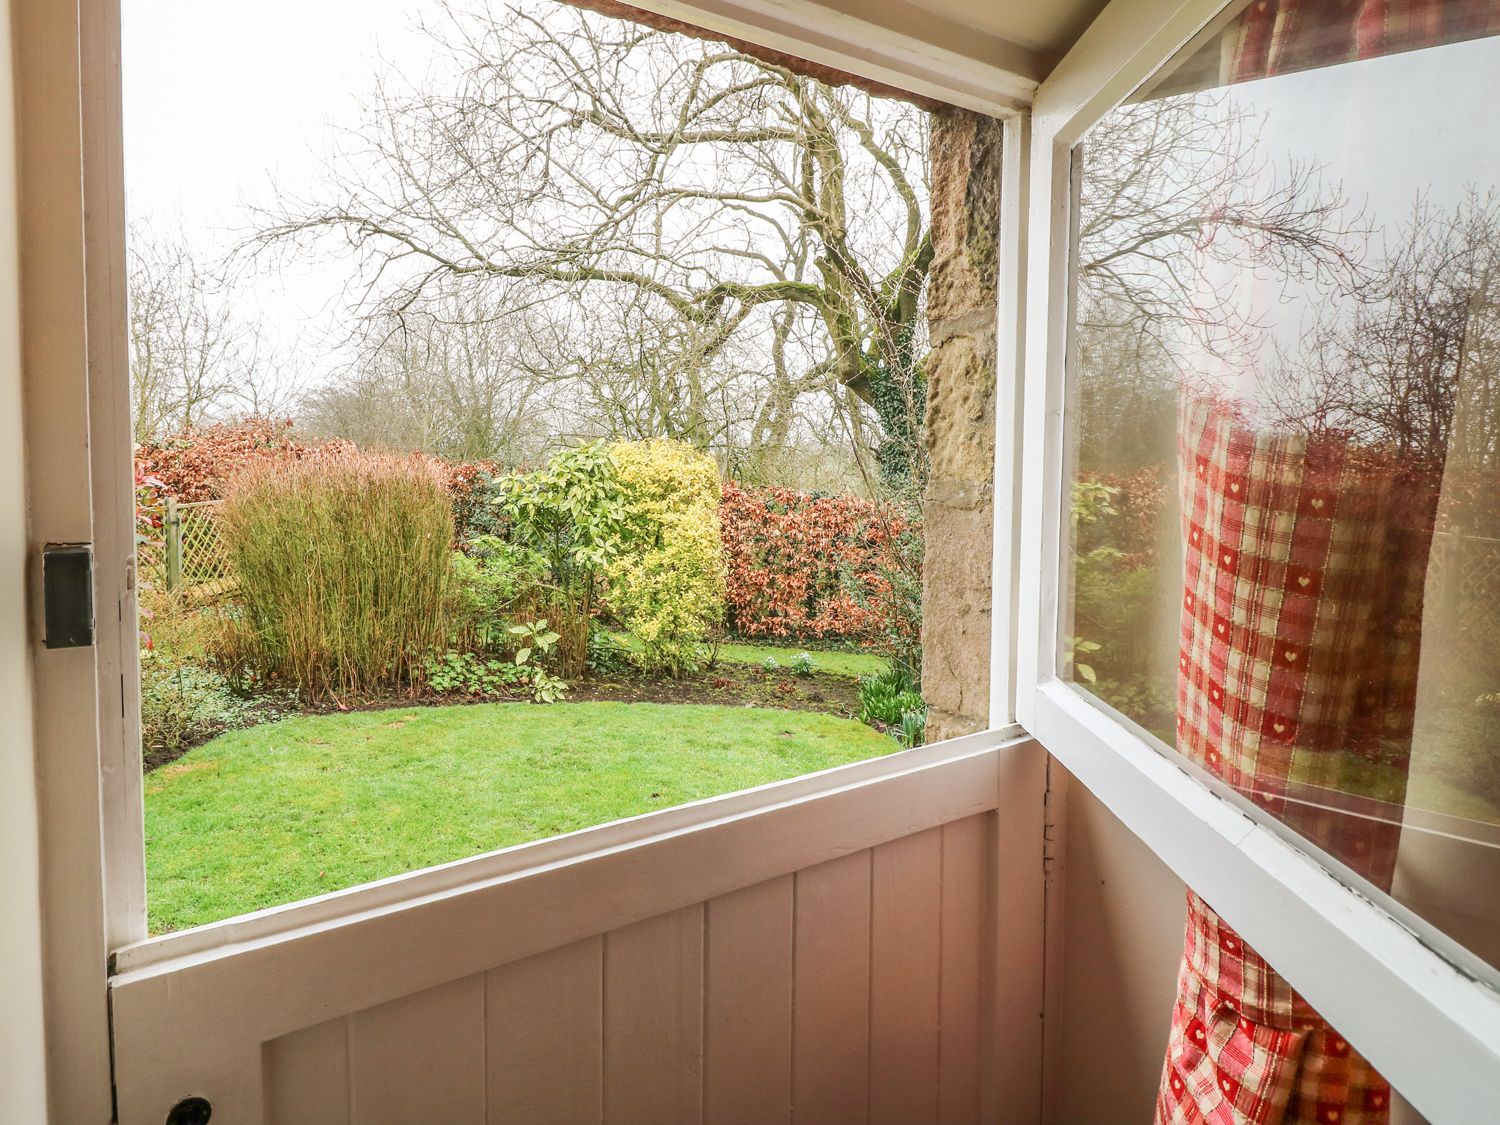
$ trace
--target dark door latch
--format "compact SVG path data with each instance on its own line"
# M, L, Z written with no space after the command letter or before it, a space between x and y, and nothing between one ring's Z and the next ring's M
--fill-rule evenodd
M92 548L90 544L48 544L43 551L44 644L49 649L92 646L94 642L94 626Z
M207 1125L212 1116L212 1105L207 1099L200 1096L191 1096L182 1099L170 1110L166 1119L166 1125Z

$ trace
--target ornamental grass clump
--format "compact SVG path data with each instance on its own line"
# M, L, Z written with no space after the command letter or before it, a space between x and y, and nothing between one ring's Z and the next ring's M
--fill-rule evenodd
M242 611L227 621L222 653L231 665L294 686L311 699L360 694L409 682L427 650L441 646L453 524L450 499L442 480L425 461L343 451L328 456L251 466L227 486L220 528L238 579Z

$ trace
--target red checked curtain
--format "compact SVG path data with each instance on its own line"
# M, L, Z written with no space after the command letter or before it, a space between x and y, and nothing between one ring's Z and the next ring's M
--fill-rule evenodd
M1178 466L1185 562L1178 675L1178 749L1384 889L1390 886L1399 840L1415 712L1424 587L1443 469L1368 443L1283 432L1265 420L1244 417L1230 401L1188 396L1180 406ZM1190 892L1185 949L1156 1114L1157 1123L1379 1125L1389 1120L1391 1090L1370 1065L1204 902ZM1249 6L1222 41L1221 79L1242 82L1500 33L1500 2L1489 0L1262 0Z
M1179 438L1185 565L1178 685L1178 749L1377 884L1387 888L1395 865L1414 717L1424 586L1442 468L1408 463L1383 451L1358 449L1340 439L1281 433L1252 425L1223 401L1190 399L1183 404ZM1190 893L1186 947L1158 1107L1158 1122L1270 1123L1283 1122L1371 1125L1388 1119L1390 1088L1294 990L1197 896ZM1352 815L1333 801L1334 795L1376 802L1397 813L1378 819ZM1315 803L1298 797L1315 789L1322 798Z
M1226 82L1241 82L1482 37L1500 33L1500 5L1493 0L1257 0L1249 5L1223 42Z

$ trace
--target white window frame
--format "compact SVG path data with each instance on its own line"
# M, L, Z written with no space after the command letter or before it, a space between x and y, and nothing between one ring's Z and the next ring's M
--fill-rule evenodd
M1245 6L1217 0L1114 0L1039 88L1031 111L1029 245L1032 251L1024 299L1014 327L1025 332L1024 405L1015 439L1021 444L1020 539L1017 560L1017 719L1177 874L1230 922L1422 1112L1434 1121L1467 1120L1500 1089L1500 1002L1494 970L1206 774L1163 752L1141 730L1061 678L1062 553L1067 547L1064 463L1066 355L1069 335L1075 146L1087 130L1198 35L1225 21Z
M55 1116L95 1120L109 1105L111 1074L107 979L186 967L337 929L352 935L365 922L510 879L526 866L559 866L744 815L889 782L933 766L958 769L973 755L1027 742L1013 719L1011 594L997 603L991 726L978 734L417 871L158 937L147 935L133 562L134 507L123 327L125 246L118 0L83 0L71 7L42 0L18 0L16 46L26 111L59 127L28 130L18 143L19 165L30 172L19 225L39 247L25 286L49 299L32 301L22 314L28 334L50 343L28 380L43 387L26 420L33 448L53 451L50 462L29 458L33 509L66 521L56 534L35 526L32 537L95 542L99 645L95 653L41 655L36 668L38 757L46 776L37 801L48 853L42 876L52 969L48 995L49 1079ZM804 0L635 0L637 6L996 117L1005 127L1005 192L1014 199L1024 190L1024 108L1049 60L1030 50L981 62ZM1039 755L1003 754L996 791L1036 799L1004 820L996 842L999 908L1012 920L996 947L997 1012L1041 1009L1043 764ZM1023 1099L1039 1086L1042 1047L1031 1023L1018 1021L996 1029L997 1082L1006 1097ZM1006 209L1002 292L1018 298L1022 283L1022 211ZM1007 500L996 528L995 579L1010 591L1015 505ZM1018 392L1019 337L1001 364L1006 385ZM1010 488L1018 478L1008 465L1002 478ZM71 452L87 447L92 458L82 462ZM1015 413L1001 408L1005 434Z

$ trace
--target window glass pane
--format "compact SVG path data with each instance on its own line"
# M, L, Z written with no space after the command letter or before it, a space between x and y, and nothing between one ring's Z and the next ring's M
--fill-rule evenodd
M1000 122L961 110L942 112L806 63L548 0L415 6L402 0L266 0L249 21L238 8L126 0L122 14L131 366L137 461L145 827L149 931L160 934L981 730L987 711Z
M1063 636L1066 676L1498 965L1500 958L1500 590L1500 131L1500 4L1302 5L1258 3L1107 117L1080 144L1069 424L1071 531Z

